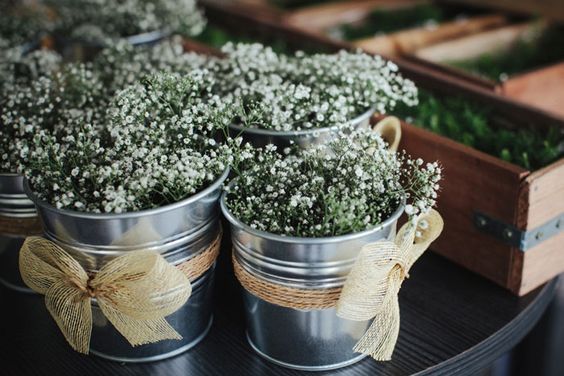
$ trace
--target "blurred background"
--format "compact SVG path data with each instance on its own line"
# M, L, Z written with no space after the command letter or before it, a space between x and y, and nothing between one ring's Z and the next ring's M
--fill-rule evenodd
M564 272L563 226L564 200L564 0L236 0L201 0L198 4L206 20L169 19L165 24L174 30L154 29L137 21L136 14L116 15L110 7L103 13L95 1L74 3L70 0L2 0L0 8L0 51L17 50L24 54L39 48L58 50L66 60L89 60L113 39L124 38L136 45L150 45L173 33L182 35L185 50L220 55L220 48L227 42L258 42L269 45L277 52L292 54L297 50L309 52L332 52L341 49L359 49L391 59L420 89L419 105L411 108L398 106L393 113L404 121L405 147L411 154L443 163L447 173L439 204L447 225L444 235L432 250L491 281L515 296L523 296ZM482 374L491 376L512 375L564 376L564 286L560 284L553 302L533 331L511 352L501 358Z

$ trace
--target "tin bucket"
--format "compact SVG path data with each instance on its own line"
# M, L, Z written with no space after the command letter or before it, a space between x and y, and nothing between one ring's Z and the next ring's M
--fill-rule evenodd
M37 215L34 204L27 196L24 191L24 180L23 176L15 174L0 174L0 219L13 220L32 220L37 219ZM22 234L0 233L0 283L9 288L18 291L32 293L33 291L26 286L22 280L19 271L19 250L27 235Z
M79 262L86 271L95 272L109 261L128 252L140 250L149 250L159 253L171 264L176 266L201 254L216 240L221 228L218 205L223 183L229 172L225 171L222 176L204 190L182 201L155 209L119 214L107 214L87 213L58 209L37 198L26 183L25 190L36 205L38 213L44 224L45 237L59 245ZM160 360L174 356L195 346L203 339L211 327L212 319L212 294L214 266L192 283L192 293L188 301L177 311L166 317L167 322L182 336L182 340L166 340L155 343L132 347L106 319L94 299L92 303L93 323L90 352L101 357L122 362L144 362Z
M278 131L266 129L244 127L236 124L230 124L230 133L234 136L242 136L243 142L247 142L256 147L263 147L269 144L274 144L281 150L292 145L296 145L302 149L306 149L312 146L326 143L334 137L343 127L337 126L304 130L288 131ZM374 113L375 109L370 109L357 117L350 121L350 129L353 130L370 127L370 118Z
M255 230L236 219L226 205L226 192L220 201L223 214L230 223L234 256L244 270L254 276L268 282L293 288L319 290L342 287L361 249L365 244L384 239L392 240L395 236L397 221L403 211L403 205L394 212L389 218L374 229L342 236L322 238L299 238L282 236ZM263 300L243 289L243 298L245 306L247 322L247 338L252 348L261 356L274 363L288 368L310 371L320 371L336 369L347 366L359 361L366 356L353 352L353 347L364 334L372 321L354 321L338 318L335 308L312 310L299 310L275 305Z
M57 48L66 61L90 61L103 49L108 47L102 43L69 38L60 35L56 40ZM156 44L168 37L170 33L162 31L153 31L122 38L128 43L134 46L151 46Z

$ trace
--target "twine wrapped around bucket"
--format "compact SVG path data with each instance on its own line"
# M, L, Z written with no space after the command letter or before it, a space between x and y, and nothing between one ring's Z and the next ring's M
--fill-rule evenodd
M0 235L12 235L25 237L26 236L37 235L42 233L42 227L41 222L38 216L24 217L21 218L17 217L4 216L0 215Z
M399 231L394 241L383 240L368 244L363 247L343 287L328 289L302 289L285 286L266 281L248 272L234 254L233 261L236 276L244 288L254 295L270 303L288 308L299 309L323 309L336 307L337 315L342 318L355 321L365 321L373 319L373 323L365 334L354 347L354 351L369 355L379 361L390 360L399 334L400 318L398 295L402 283L414 263L440 234L444 226L442 218L437 211L431 210L418 217L415 223L408 222Z
M55 243L43 238L34 236L27 238L20 251L20 269L24 282L35 291L45 296L46 307L56 322L69 344L78 352L88 354L92 327L91 299L95 298L103 314L126 339L133 346L157 342L166 339L179 339L183 338L166 322L165 317L175 312L187 302L191 293L191 283L209 269L217 258L221 241L221 231L216 238L203 252L176 267L170 264L159 254L152 251L142 250L129 252L108 262L97 273L89 273L73 258L64 250Z

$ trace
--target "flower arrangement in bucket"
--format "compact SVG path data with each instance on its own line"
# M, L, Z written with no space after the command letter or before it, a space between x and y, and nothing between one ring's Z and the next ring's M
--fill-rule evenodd
M409 106L417 104L417 91L413 83L400 75L396 65L377 56L372 56L359 52L352 53L344 51L334 54L320 54L308 55L300 51L291 56L277 54L268 47L257 44L228 44L222 48L227 58L210 61L209 68L218 78L220 85L214 90L238 109L236 118L230 129L236 134L242 134L246 140L259 147L272 143L282 148L293 144L303 147L326 141L348 125L352 128L368 127L368 121L373 112L385 113L394 108L397 103L404 103Z
M104 45L111 44L116 40L124 38L133 44L141 44L152 43L161 39L167 35L175 33L187 36L193 36L199 34L205 26L205 19L193 0L130 0L126 1L73 0L46 0L45 4L55 13L55 32L73 40L78 40L95 45Z
M158 71L185 74L204 65L205 57L190 53L185 53L180 38L174 37L155 46L135 48L124 41L102 51L92 63L63 63L57 52L41 49L24 54L14 49L0 52L0 147L2 151L0 180L1 212L0 232L10 235L0 248L1 260L0 281L19 290L29 291L19 276L17 263L19 249L26 236L42 232L32 201L28 200L23 188L23 173L30 168L30 163L37 147L43 150L41 135L49 134L49 141L55 144L64 143L61 139L86 126L98 130L106 128L109 121L106 110L111 99L116 93Z
M50 51L38 50L25 54L16 49L0 51L0 217L0 283L16 291L31 292L22 282L17 268L18 251L26 236L41 233L41 226L33 204L24 193L22 171L25 157L34 133L45 123L43 119L55 117L50 108L41 104L50 91L52 81L49 77L60 65L60 56Z
M242 285L246 305L253 313L248 313L248 338L253 348L267 359L288 367L306 370L324 370L338 368L355 362L368 354L379 360L390 359L399 331L399 312L397 293L411 266L442 230L441 216L432 209L436 200L441 171L437 162L424 164L421 159L412 159L403 152L393 152L375 131L360 129L348 135L343 133L326 143L286 156L276 152L272 145L256 155L257 162L243 171L237 179L230 183L221 200L222 209L231 226L233 242L233 262L236 275ZM404 211L409 219L396 236L395 231L397 220Z
M110 103L102 123L86 122L84 117L74 118L66 136L56 137L44 130L34 139L37 146L31 157L32 162L26 173L28 180L27 192L35 203L45 228L45 238L29 237L20 251L20 268L24 282L37 292L45 295L47 307L70 345L79 352L92 353L118 361L145 361L163 359L191 348L203 338L211 325L211 287L214 265L219 249L221 230L218 215L218 203L222 183L227 177L231 156L230 140L220 142L228 124L229 112L209 90L214 79L204 70L196 70L185 76L164 73L152 76L117 93Z

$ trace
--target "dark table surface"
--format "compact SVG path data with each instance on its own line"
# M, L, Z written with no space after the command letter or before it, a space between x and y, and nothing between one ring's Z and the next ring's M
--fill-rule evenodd
M315 373L319 375L457 375L474 375L517 344L538 320L553 297L557 281L553 280L524 297L520 298L428 251L414 266L400 293L401 331L392 361L381 363L366 359L354 365L336 371ZM238 286L230 271L227 252L223 252L217 271L215 320L209 335L195 348L172 359L146 364L122 364L77 354L68 347L60 334L53 335L54 325L46 311L37 308L37 296L15 293L0 287L0 296L2 316L0 323L0 375L10 376L45 375L113 375L296 375L309 374L279 367L264 360L254 353L246 342L244 317Z

